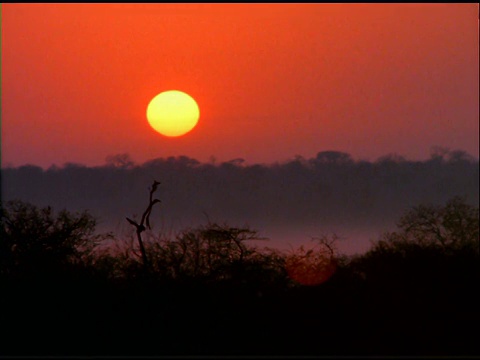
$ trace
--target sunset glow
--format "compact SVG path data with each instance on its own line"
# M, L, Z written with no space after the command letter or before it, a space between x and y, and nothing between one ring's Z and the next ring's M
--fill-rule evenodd
M19 4L2 4L2 159L4 164L21 165L29 163L44 167L67 162L101 165L109 154L128 153L136 161L141 162L161 156L188 156L205 162L213 156L222 162L241 157L250 163L284 161L299 155L310 157L323 150L345 151L356 158L373 159L394 152L410 159L427 159L432 146L460 148L478 158L479 106L478 4L470 4L113 4ZM194 97L201 109L201 125L179 142L157 135L145 119L146 106L156 93L176 88Z

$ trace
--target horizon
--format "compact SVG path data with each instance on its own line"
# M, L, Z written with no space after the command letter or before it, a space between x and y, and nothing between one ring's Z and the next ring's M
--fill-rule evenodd
M301 154L296 154L290 157L279 160L274 160L270 162L249 162L248 159L237 157L226 159L222 159L212 155L205 161L183 154L175 156L167 155L150 158L138 162L127 153L109 154L104 158L103 163L97 162L94 164L87 164L79 162L65 162L61 164L53 163L47 166L39 164L31 163L14 164L11 162L5 162L0 159L0 169L19 168L25 166L33 166L42 168L43 171L56 168L63 168L66 166L79 166L93 168L106 166L116 158L124 157L123 160L131 162L131 166L141 166L150 162L161 159L178 159L184 157L196 161L202 165L219 165L225 163L230 163L243 166L256 166L254 165L269 166L280 165L301 159L308 161L313 159L320 153L342 153L348 155L352 161L374 163L388 159L395 162L423 162L428 161L438 156L447 162L449 154L456 153L465 158L462 160L476 161L480 160L478 156L476 157L472 154L462 149L451 149L439 146L432 146L428 156L423 158L408 158L400 154L395 152L384 154L374 158L356 157L352 154L339 150L328 149L316 152L310 158Z

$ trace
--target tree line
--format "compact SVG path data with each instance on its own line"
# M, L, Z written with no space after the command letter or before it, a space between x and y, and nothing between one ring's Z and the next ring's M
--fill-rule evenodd
M33 165L1 169L3 200L18 199L40 205L77 211L88 210L98 219L98 228L109 230L124 224L124 216L134 209L140 214L138 199L143 197L143 187L155 178L161 179L163 186L161 190L162 208L169 208L157 217L167 228L171 226L177 230L203 222L207 217L216 223L227 219L234 224L246 224L270 233L272 229L288 226L301 229L317 224L323 224L330 229L374 227L378 228L392 225L405 209L423 203L443 203L455 196L462 196L471 204L478 205L478 193L479 171L478 160L459 150L452 151L435 149L429 159L424 161L411 161L394 154L382 157L374 161L354 160L349 154L335 151L322 151L312 158L296 157L285 162L270 164L247 164L242 158L229 161L202 163L186 156L159 158L137 165L126 153L109 157L104 166L89 167L78 164L69 164L44 170Z

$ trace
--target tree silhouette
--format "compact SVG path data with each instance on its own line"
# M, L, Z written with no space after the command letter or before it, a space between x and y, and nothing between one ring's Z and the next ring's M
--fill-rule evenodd
M412 208L403 215L398 223L399 232L393 232L384 234L383 239L378 242L374 247L373 251L377 250L379 251L388 249L401 251L401 249L413 245L421 247L439 247L445 250L457 250L462 248L466 248L478 253L479 247L479 209L467 204L463 198L459 197L455 197L447 202L445 206L431 205L419 205Z
M351 261L350 269L362 279L365 301L368 305L364 309L364 321L368 321L372 330L379 341L389 349L399 347L401 338L402 351L409 354L421 352L428 355L457 354L471 354L474 350L473 333L468 329L470 325L480 320L478 308L479 295L476 289L480 280L479 255L479 209L468 204L461 197L454 197L443 205L418 205L408 210L400 219L397 231L384 233L366 253ZM397 338L387 336L388 332L402 335ZM382 333L375 329L385 329Z
M34 205L20 201L10 201L0 206L0 275L17 274L30 275L39 274L49 269L55 273L69 265L76 265L87 262L96 246L102 241L110 237L110 234L95 234L96 220L87 212L73 214L63 209L56 215L51 207L40 208Z
M125 153L122 154L110 155L106 157L106 164L108 167L112 167L122 169L129 169L133 168L135 164L134 162L131 158L129 154Z

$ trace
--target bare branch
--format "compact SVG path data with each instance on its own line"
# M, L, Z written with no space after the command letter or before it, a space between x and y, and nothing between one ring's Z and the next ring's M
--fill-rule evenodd
M142 216L140 224L132 220L127 217L126 220L136 228L137 237L142 256L143 262L146 269L148 265L148 260L144 246L141 236L141 233L146 230L145 224L150 230L151 228L149 218L154 204L161 202L159 199L153 199L153 194L157 189L160 182L154 180L153 184L150 190L149 197L149 204L146 209Z

